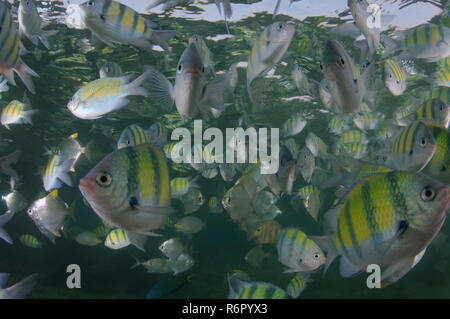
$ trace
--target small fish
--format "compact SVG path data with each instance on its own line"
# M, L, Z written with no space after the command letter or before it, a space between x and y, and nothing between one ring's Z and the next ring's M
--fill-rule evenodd
M74 238L77 243L81 245L88 246L95 246L103 242L99 239L95 233L89 232L83 232L78 234L74 237Z
M266 258L268 254L259 246L253 248L248 251L244 258L246 262L254 267L258 267L257 268L261 267L261 266L263 262Z
M439 99L446 103L450 103L450 89L449 87L441 86L437 86L439 87L435 87L426 93L424 97L424 101L431 99Z
M188 193L187 193L180 198L184 206L184 214L186 215L191 214L197 211L202 207L205 202L205 198L201 191L196 188L191 188Z
M122 77L123 75L120 65L114 62L107 62L100 68L99 73L100 78L111 77Z
M90 149L91 143L84 147L83 148L77 140L78 133L74 133L68 137L63 139L53 153L64 156L65 160L69 160L73 159L73 161L69 171L75 172L75 166L79 159L81 154L84 154L89 160L90 156Z
M131 124L123 130L120 136L117 144L117 148L120 149L125 147L134 146L142 144L150 143L150 139L148 135L147 131L146 131L138 125L134 124Z
M175 292L181 289L187 285L191 280L192 276L174 276L169 278L161 280L153 286L146 295L146 299L157 299L166 297Z
M373 130L377 129L380 121L384 119L384 115L380 113L376 113L372 112L371 113L363 112L361 113L355 114L353 117L353 121L356 127L363 131L372 130Z
M306 274L297 273L291 280L288 285L286 289L286 293L290 296L295 299L298 298L307 286L308 283L312 281L309 274L304 275Z
M169 173L165 157L162 150L150 144L143 144L132 147L128 147L112 152L101 161L84 177L80 180L79 189L95 212L104 220L126 231L129 239L138 248L145 235L154 236L153 230L163 227L166 221L167 215L173 211L170 205L170 194Z
M18 29L13 20L10 9L10 5L6 2L2 1L0 3L0 30L3 30L0 34L0 71L11 85L16 85L13 71L17 73L29 91L34 94L35 90L31 76L38 77L38 74L36 73L23 62L19 54L21 45L21 42L18 35Z
M442 126L444 128L448 128L450 121L450 106L446 103L439 99L429 99L424 102L415 112L407 116L410 120L419 120L423 122L432 123Z
M12 213L14 214L21 211L26 208L27 204L25 199L23 195L15 189L16 187L16 183L15 179L11 176L10 182L11 188L11 192L5 196L0 197L6 202L6 205L8 209L7 213Z
M371 64L361 75L355 65L353 60L344 47L338 40L330 39L325 45L321 67L326 79L329 91L338 107L345 113L355 113L361 110L362 99L367 94L367 80L373 69Z
M220 201L217 200L217 197L213 196L214 197L210 197L208 201L208 207L209 211L210 211L215 214L219 214L219 213L223 212L223 208L220 202Z
M311 237L327 254L327 261L325 271L337 256L341 256L340 265L340 272L342 277L352 277L361 272L365 271L368 264L378 264L381 268L381 287L395 282L408 273L421 259L428 245L439 231L445 220L450 203L450 187L414 173L394 171L393 172L372 174L356 183L336 205L325 216L327 229L332 230L330 235L319 237Z
M183 51L178 63L174 85L160 72L150 67L150 80L151 86L150 93L160 106L170 111L174 103L177 110L183 120L188 120L197 117L207 117L206 114L210 107L218 110L224 110L223 96L227 90L229 82L226 77L217 77L207 84L206 81L206 68L197 47L194 43L190 43L187 48Z
M48 49L50 48L48 37L56 34L59 30L54 30L46 31L41 28L45 25L41 21L41 19L35 5L34 0L20 0L20 3L18 9L19 33L24 35L37 47L39 39L43 45Z
M308 185L301 188L300 188L298 192L295 192L295 195L300 197L300 198L304 200L308 198L311 194L317 191L318 191L317 187L313 185Z
M132 243L128 240L127 232L122 229L115 229L111 231L110 231L105 240L104 245L109 248L112 249L120 249L128 246Z
M177 275L190 269L195 263L195 261L191 256L184 252L182 252L177 258L173 259L169 259L167 262L169 266L172 270L174 273L174 275Z
M58 190L55 189L46 196L35 201L29 207L27 211L28 215L34 222L40 231L51 240L55 237L52 236L61 237L61 232L65 223L66 217L69 216L74 220L73 207L69 207L66 203L59 198L58 194ZM48 233L54 235L49 237Z
M72 186L72 182L70 177L68 173L73 165L75 158L67 158L63 155L58 155L54 154L50 156L43 173L42 177L44 188L47 192L48 191L59 188L62 186L60 181L64 182L67 186Z
M388 37L382 37L386 49L384 55L390 54L398 50L402 50L405 56L419 59L423 59L428 62L436 62L449 55L450 49L449 41L450 33L450 28L441 25L426 23L417 26L405 31L398 31L396 35L400 38L397 41ZM399 56L403 58L402 55Z
M147 96L147 91L139 86L148 78L149 72L145 72L129 84L130 76L116 77L112 78L108 77L95 80L86 84L79 89L77 91L70 100L67 105L68 109L77 117L83 119L96 119L101 117L108 113L118 110L126 106L129 101L126 97L130 95Z
M161 244L158 248L164 255L170 259L177 259L181 253L185 252L185 248L182 243L180 237L175 237L177 238L172 238L165 241Z
M292 40L295 33L295 25L292 21L284 22L279 21L272 24L265 28L258 40L254 40L248 60L247 71L247 90L251 98L250 89L251 85L255 79L263 75L278 63L285 54Z
M369 143L369 138L362 132L361 131L356 129L352 129L343 133L341 137L338 142L342 145L345 144L360 143L365 144Z
M437 148L435 153L425 168L423 169L423 173L436 179L447 185L450 184L450 135L449 131L439 126L427 124L428 129L429 128L437 143Z
M198 184L197 186L198 177L191 178L185 177L176 177L178 178L174 178L170 181L170 185L172 197L181 197L189 193L192 187L193 188L199 188ZM199 204L201 201L200 199Z
M189 39L189 44L191 43L195 44L196 47L199 53L204 66L212 76L215 76L214 61L212 60L213 56L212 52L210 51L206 45L205 41L198 35L192 35Z
M229 299L287 299L288 296L284 290L270 283L264 282L249 282L234 278L234 284L232 287L228 276L229 285L231 292Z
M334 110L335 105L332 94L331 95L330 89L325 78L320 82L319 89L319 95L323 105L328 110Z
M357 142L353 143L347 143L341 144L342 150L346 153L352 157L356 159L361 159L367 156L369 151L368 145L360 142Z
M304 201L303 203L304 203L305 208L311 216L317 223L318 220L318 216L321 205L320 196L319 198L320 192L317 190L309 195Z
M253 209L251 206L251 198L245 188L242 182L236 182L236 184L229 189L225 194L222 200L222 205L229 215L234 221L238 222L241 227L245 226L249 214Z
M407 87L407 83L406 81L407 77L405 72L398 64L398 63L391 59L387 59L384 63L382 78L386 86L393 96L397 96L402 95L404 91L405 91Z
M36 284L38 275L37 274L33 274L27 277L21 281L12 286L8 288L3 288L9 278L9 274L5 273L0 273L0 299L24 299L32 290Z
M188 235L200 232L206 225L200 218L193 216L186 216L177 222L174 226L177 230L182 232Z
M2 228L5 224L9 222L14 215L15 214L8 213L4 213L6 214L0 215L0 239L2 239L8 243L13 245L13 241L7 232Z
M281 133L283 137L294 136L300 133L305 127L307 123L306 119L302 116L300 114L296 114L296 115L290 117L283 125L281 131Z
M222 163L220 164L219 165L219 171L221 176L224 181L232 181L236 173L236 165L233 163Z
M326 144L316 135L313 132L309 132L305 140L306 147L310 150L312 154L316 157L320 156L327 157L329 156L327 149L328 148Z
M227 273L227 279L229 286L229 292L228 299L231 299L235 293L239 283L238 280L243 281L251 281L251 279L249 275L245 272L241 270L232 270L232 274Z
M168 131L167 127L158 121L157 123L152 124L149 128L147 132L147 134L149 138L151 143L158 146L162 148L167 143Z
M253 237L258 244L277 244L278 234L281 229L281 225L277 222L272 220L270 221L266 221L259 224L253 232Z
M382 164L397 170L416 172L420 171L428 164L435 152L437 147L436 141L429 129L422 122L416 121L403 129L398 136L394 139L393 143L388 143L386 149L380 153L382 162Z
M114 47L113 43L117 43L131 45L148 50L152 49L151 41L162 47L168 53L170 49L166 41L174 36L177 31L173 30L155 30L155 24L146 19L131 8L118 2L110 0L90 0L79 5L84 15L84 21L86 25L97 38L110 46Z
M28 234L25 234L20 236L20 241L24 246L32 248L41 248L42 246L42 244L37 238L32 235Z
M312 95L311 90L312 92L312 86L309 81L307 77L302 70L301 67L294 63L291 70L291 74L295 84L298 90L303 94Z
M347 120L349 118L339 115L334 115L328 123L328 125L330 132L336 135L340 135L345 131L349 130L349 126Z
M168 259L162 258L153 258L141 263L140 261L136 259L136 263L129 269L131 269L135 268L139 266L143 266L149 273L160 273L160 274L173 272L172 271L172 270L167 263Z
M0 119L2 125L9 129L9 125L14 124L23 124L27 123L33 126L32 116L39 110L32 109L30 104L25 95L24 98L24 103L16 100L11 101L7 106L3 108Z
M284 265L290 268L284 272L308 272L316 269L326 262L326 258L323 252L315 242L307 237L303 232L295 228L286 228L281 231L278 238L277 247L279 261Z

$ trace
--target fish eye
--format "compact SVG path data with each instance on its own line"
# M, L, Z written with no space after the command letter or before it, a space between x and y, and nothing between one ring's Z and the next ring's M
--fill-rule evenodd
M97 175L96 180L97 184L102 187L108 187L112 182L112 177L109 173L105 172L102 172Z
M314 261L315 260L318 260L320 258L320 254L319 253L315 253L313 256Z
M281 30L285 27L284 26L283 24L279 24L279 25L278 29Z
M389 74L389 78L392 78L392 74Z
M180 63L177 68L178 72L181 72L183 67L182 66Z
M430 201L434 199L436 197L436 193L434 189L429 185L422 190L421 196L422 200L426 201Z
M227 199L227 203L230 204L231 204L231 200L232 202L231 197L228 197Z
M427 142L426 138L422 138L420 142L421 147L422 146L426 146Z
M447 168L446 167L444 164L441 168L441 171L444 172L445 172Z
M131 143L131 141L129 140L127 140L127 145L130 145Z
M345 64L345 62L343 58L341 56L340 61L341 65L344 66Z
M89 1L88 4L90 6L94 5L94 1Z
M30 214L32 213L32 209L28 209L27 213L28 211L28 214Z
M202 66L201 71L203 74L205 71L205 70L204 66Z
M321 71L325 70L324 69L323 65L321 63L319 66Z

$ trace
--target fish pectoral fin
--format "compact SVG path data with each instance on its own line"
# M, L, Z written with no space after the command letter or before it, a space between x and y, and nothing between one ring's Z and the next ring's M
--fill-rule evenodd
M420 252L420 253L413 257L405 259L397 263L393 264L389 266L382 272L381 279L381 287L385 287L397 281L407 274L422 258L426 250L426 248Z
M217 77L210 82L206 87L202 98L199 105L207 106L218 110L223 111L225 108L223 97L228 86L228 80L224 77Z
M115 48L115 45L109 40L108 39L93 32L92 31L91 38L91 42L94 46L98 44L99 42L103 42L109 46Z
M340 264L340 273L342 277L348 278L353 277L365 270L365 267L363 267L357 266L351 263L346 257L342 256L341 255Z
M143 251L145 251L145 245L147 238L147 236L143 234L126 231L127 235L130 242L132 244L139 249Z

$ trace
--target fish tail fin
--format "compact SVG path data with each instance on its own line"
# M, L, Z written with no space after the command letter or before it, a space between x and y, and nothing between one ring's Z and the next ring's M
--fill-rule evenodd
M24 279L18 283L6 289L8 297L12 299L22 299L28 294L29 294L34 287L36 285L37 281L38 274L32 274Z
M41 35L39 35L39 39L44 46L48 49L50 49L50 43L49 45L48 37L49 37L58 33L58 30L51 30L47 31L42 31Z
M127 231L127 235L130 242L132 244L139 249L143 251L145 251L145 245L147 238L147 236L142 234L138 234L133 232Z
M9 213L8 214L4 214L0 216L0 239L2 239L8 243L13 245L13 241L9 235L2 227L4 225L10 221L13 216L13 214Z
M20 65L18 70L16 70L17 73L29 91L33 94L35 94L35 89L34 84L31 77L29 76L39 77L39 75L29 67L22 61Z
M59 179L67 185L69 186L73 186L72 180L71 179L68 173L73 164L73 162L76 160L73 158L69 159L66 159L64 163L63 162L62 167L60 171L57 176L58 180Z
M173 37L178 31L176 30L153 30L152 39L155 43L162 47L166 52L171 52L171 48L168 45L166 41Z
M92 154L94 143L96 141L92 140L82 149L82 152L86 158L90 161L92 160Z
M130 270L134 269L140 266L141 263L138 259L138 258L132 255L133 259L134 257L135 263L128 269Z
M28 110L30 111L25 111L23 114L23 120L28 123L28 124L33 125L32 116L36 113L40 111L38 110Z
M130 83L128 84L127 88L130 95L147 96L148 96L148 91L142 87L141 86L142 83L146 80L150 73L149 69L142 74Z
M326 259L325 267L324 270L323 275L324 277L329 267L333 261L338 255L334 248L332 244L329 236L310 236L308 237L312 240L327 254Z
M2 73L7 81L8 82L13 85L16 86L16 82L15 82L13 69L7 69L9 70L4 70Z
M19 179L17 172L13 169L12 169L10 165L17 162L19 159L21 155L21 151L20 150L16 150L16 151L12 153L0 158L0 170L4 173L16 179Z
M0 92L4 92L8 91L9 88L7 84L8 82L7 78L6 80L5 78L0 84Z

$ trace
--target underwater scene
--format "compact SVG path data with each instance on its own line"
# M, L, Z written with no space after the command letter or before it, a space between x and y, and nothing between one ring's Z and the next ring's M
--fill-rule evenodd
M450 208L450 22L448 0L77 0L64 1L0 0L0 206L0 298L227 299L366 298L450 298L450 225L445 221Z

